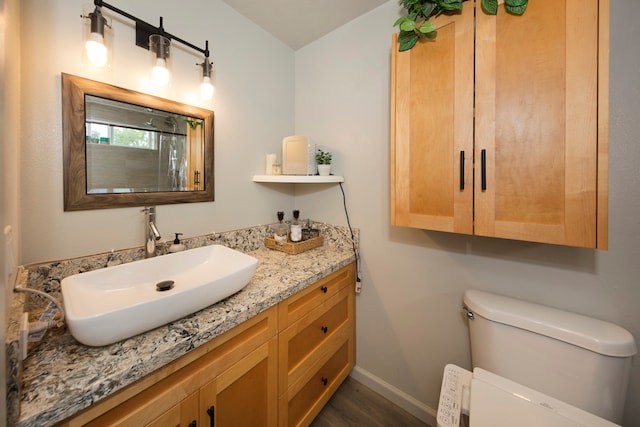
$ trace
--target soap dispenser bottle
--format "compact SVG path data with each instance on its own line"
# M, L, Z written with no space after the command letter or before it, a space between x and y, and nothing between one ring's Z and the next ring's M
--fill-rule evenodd
M183 234L184 233L173 233L175 234L175 238L172 245L169 248L169 252L172 253L183 251L187 248L186 247L185 245L180 242L179 236Z
M284 211L277 211L278 222L274 228L274 238L276 245L282 246L287 241L289 230L287 226L283 221L284 217Z

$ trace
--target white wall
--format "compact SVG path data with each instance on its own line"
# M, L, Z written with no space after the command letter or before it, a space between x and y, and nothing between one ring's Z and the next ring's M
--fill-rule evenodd
M20 101L19 96L19 61L20 43L19 38L20 4L18 0L0 0L0 76L0 155L0 227L3 232L8 225L13 231L8 237L0 233L0 342L4 349L0 353L0 425L6 418L6 355L4 350L5 334L11 290L18 260L19 230L18 166Z
M20 167L21 179L22 263L64 258L142 245L144 216L138 207L78 212L63 212L63 189L60 73L65 72L215 110L215 202L159 206L157 223L164 239L171 239L173 232L181 232L188 237L276 221L275 211L293 209L292 187L275 187L252 183L252 176L264 169L265 154L279 149L283 137L293 133L293 97L294 52L219 0L192 0L187 3L164 0L125 1L113 0L108 2L156 26L163 15L165 30L202 48L209 39L212 60L216 67L216 93L213 103L198 99L199 74L195 64L203 59L191 51L173 44L173 79L169 88L152 92L148 85L150 62L148 51L135 46L134 26L131 21L113 14L113 57L111 70L97 70L82 62L82 5L88 3L78 0L22 0L22 157Z
M347 202L352 225L361 228L363 290L357 301L357 375L428 421L436 408L443 366L450 362L469 367L470 362L467 328L460 310L463 290L477 288L515 296L611 321L629 329L640 343L640 269L638 243L640 239L640 173L637 166L640 161L640 122L637 115L640 110L640 51L627 41L640 39L640 3L634 0L612 0L610 199L610 248L607 252L416 230L389 226L389 136L390 46L392 26L400 10L397 1L393 0L296 52L295 133L307 134L336 153L335 172L344 175ZM346 224L339 188L315 188L313 192L296 188L296 208L335 223ZM636 357L626 406L625 425L640 425L640 357Z

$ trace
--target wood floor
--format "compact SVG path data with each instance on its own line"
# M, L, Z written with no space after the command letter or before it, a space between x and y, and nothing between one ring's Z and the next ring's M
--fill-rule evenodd
M429 427L428 425L378 394L349 377L344 382L311 425L311 427L419 427Z

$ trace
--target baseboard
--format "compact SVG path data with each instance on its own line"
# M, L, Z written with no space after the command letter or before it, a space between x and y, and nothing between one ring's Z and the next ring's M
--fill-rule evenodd
M350 375L353 379L366 386L419 419L431 426L436 426L436 419L437 411L383 380L369 372L356 365Z

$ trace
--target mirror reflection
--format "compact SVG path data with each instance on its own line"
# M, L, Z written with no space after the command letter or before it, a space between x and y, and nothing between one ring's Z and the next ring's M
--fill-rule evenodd
M200 190L204 168L203 149L202 120L174 113L85 94L85 130L87 181L87 194L146 192L187 191Z

